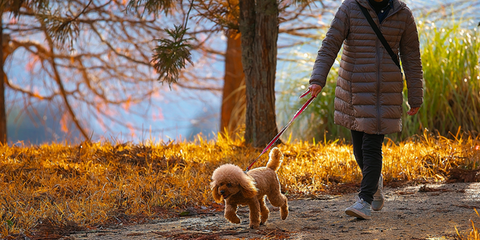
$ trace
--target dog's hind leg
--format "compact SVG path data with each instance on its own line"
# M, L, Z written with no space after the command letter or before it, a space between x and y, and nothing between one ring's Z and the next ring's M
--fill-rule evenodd
M237 205L235 204L226 204L225 207L225 211L224 215L226 219L233 223L237 223L236 224L240 223L240 220L236 213L237 209Z
M285 201L285 203L282 207L281 205L280 212L282 220L285 220L287 217L289 212L288 207L288 201Z
M263 197L259 198L260 212L261 216L261 220L260 224L263 225L267 220L269 216L269 211L267 207L266 206L265 199L264 195Z
M268 199L271 204L276 207L280 207L280 212L282 220L284 220L287 218L288 214L288 201L286 197L287 196L285 196L279 192L278 192L268 195Z
M250 228L253 229L258 229L258 228L260 224L260 206L259 202L256 197L254 198L252 198L248 203L249 208L250 212Z

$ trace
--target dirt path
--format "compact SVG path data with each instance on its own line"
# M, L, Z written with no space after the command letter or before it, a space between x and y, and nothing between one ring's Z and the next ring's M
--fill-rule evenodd
M348 194L340 196L321 196L316 199L304 199L290 200L290 216L285 220L281 221L278 209L271 208L270 217L265 226L261 226L259 230L252 230L248 228L248 208L239 208L239 215L243 222L239 225L229 223L223 217L223 212L216 212L172 219L159 220L154 223L77 233L65 239L121 239L133 240L142 239L346 239L350 240L357 239L455 239L456 233L455 226L463 235L472 229L470 218L480 227L480 217L475 214L474 208L480 209L480 183L455 183L453 184L432 184L395 188L385 188L386 196L386 203L382 211L372 213L372 220L359 220L345 215L344 209L353 203L354 194Z

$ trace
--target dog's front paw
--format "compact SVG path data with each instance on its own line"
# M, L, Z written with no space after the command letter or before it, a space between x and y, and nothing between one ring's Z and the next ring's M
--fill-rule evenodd
M253 229L259 229L259 224L258 223L254 224L250 223L250 228Z
M225 218L232 223L239 224L241 222L239 217L235 215L225 215Z
M242 221L239 220L241 219L237 217L229 221L233 222L232 223L238 224Z

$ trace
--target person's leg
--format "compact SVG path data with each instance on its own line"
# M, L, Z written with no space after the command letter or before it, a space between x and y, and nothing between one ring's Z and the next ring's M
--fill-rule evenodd
M384 135L370 134L364 133L363 136L362 152L363 156L362 179L360 192L359 197L370 204L371 204L373 200L373 196L377 190L378 186L378 182L381 174L382 166L382 146L384 138Z
M353 147L353 151L355 158L356 161L362 172L363 172L363 150L362 152L363 139L364 133L359 131L351 130L352 142Z
M360 192L357 201L350 207L346 208L345 213L352 216L362 219L371 219L371 208L375 192L377 191L379 178L381 174L382 164L382 147L384 135L369 134L352 130L352 137L353 149L356 161L362 172L362 179ZM376 201L375 202L376 210L382 209Z

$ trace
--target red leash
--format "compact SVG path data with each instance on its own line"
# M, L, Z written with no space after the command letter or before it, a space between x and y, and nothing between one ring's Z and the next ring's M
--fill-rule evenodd
M274 144L274 142L278 140L278 139L291 124L308 106L313 100L315 97L312 96L296 113L292 119L291 119L287 125L283 127L283 128L271 141L258 157L246 168L245 172L248 172L250 169L260 157L262 155ZM309 92L310 94L310 90L308 90L299 97L302 98L308 94Z

